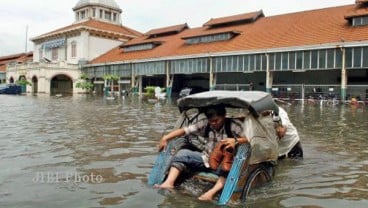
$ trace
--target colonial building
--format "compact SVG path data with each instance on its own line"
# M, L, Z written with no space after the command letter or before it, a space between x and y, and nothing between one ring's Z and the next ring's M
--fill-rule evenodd
M6 56L0 57L0 83L5 83L6 81L6 71L7 67L12 67L12 66L28 64L28 63L32 62L33 58L33 53L31 52L27 52L29 53L24 53L14 54ZM8 79L9 83L13 83L16 81L13 79Z
M218 89L225 89L246 90L251 82L256 90L268 91L278 96L292 96L296 98L303 98L309 96L322 96L331 95L343 99L348 95L358 95L367 96L368 88L368 0L357 0L355 4L266 17L262 10L248 13L211 19L204 23L202 27L190 28L186 23L152 30L117 47L105 54L92 60L91 64L83 65L83 71L96 80L100 80L103 75L112 73L120 76L122 80L130 80L132 90L141 92L146 85L158 85L167 89L167 93L177 93L182 87L191 87L199 90Z
M69 94L82 92L81 89L76 88L76 84L80 79L81 73L80 66L116 47L128 41L141 35L141 33L122 25L121 15L122 11L114 0L79 0L73 9L75 16L75 20L73 24L30 39L34 42L33 62L25 65L16 65L8 66L6 77L7 80L16 80L23 76L33 84L27 87L27 92L54 94L58 93Z

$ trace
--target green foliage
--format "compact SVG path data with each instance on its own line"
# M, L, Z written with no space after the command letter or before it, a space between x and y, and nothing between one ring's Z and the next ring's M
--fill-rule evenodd
M21 79L21 80L16 81L16 84L21 85L28 85L32 86L32 83L25 79Z
M87 74L83 73L82 75L81 73L80 79L84 80L88 80L89 78Z
M153 98L155 94L155 86L147 86L145 89L144 87L147 97Z
M94 86L90 81L84 81L82 82L77 82L76 84L76 88L86 89L87 90L92 90Z
M94 88L94 84L92 84L92 83L89 79L88 75L84 73L82 75L81 73L80 79L84 80L76 83L76 88L79 88L84 89L90 91Z
M119 80L120 77L117 75L111 74L107 74L102 77L104 80L111 81L111 80L114 81Z

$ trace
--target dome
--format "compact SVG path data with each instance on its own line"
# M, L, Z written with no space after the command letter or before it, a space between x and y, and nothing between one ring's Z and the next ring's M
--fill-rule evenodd
M75 7L72 9L75 10L85 6L91 5L95 5L104 6L112 9L121 10L119 6L115 1L116 0L79 0Z

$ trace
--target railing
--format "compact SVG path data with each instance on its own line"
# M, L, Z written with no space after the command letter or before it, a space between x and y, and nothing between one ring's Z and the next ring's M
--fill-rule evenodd
M273 97L294 100L310 99L325 100L332 99L341 100L341 85L331 84L332 85L320 84L313 85L307 84L286 84L282 85L280 84L276 84L272 86L271 93ZM345 100L350 100L353 96L359 100L368 100L368 85L347 85L346 94ZM233 91L249 90L249 84L217 84L215 88L217 90L235 90Z
M64 62L54 63L45 63L39 62L41 63L36 62L32 62L32 63L19 64L13 65L8 65L7 67L7 71L16 71L20 70L21 71L28 70L32 70L41 68L45 68L49 70L55 69L59 69L61 68L65 70L79 70L78 65L74 64L69 64Z
M274 97L292 99L317 99L321 100L334 99L341 100L341 85L321 85L323 84L317 85L291 84L289 85L273 85L271 93ZM347 101L353 97L358 98L362 100L368 100L368 85L347 85L346 93L346 97Z
M240 91L244 91L249 90L249 84L216 84L215 89L218 90L229 90Z

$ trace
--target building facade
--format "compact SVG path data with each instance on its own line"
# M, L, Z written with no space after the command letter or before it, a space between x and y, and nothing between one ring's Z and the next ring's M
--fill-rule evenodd
M75 15L75 19L74 23L70 25L30 39L34 42L33 63L7 66L6 80L17 80L23 77L32 82L32 86L27 86L27 92L53 94L71 94L84 92L84 90L76 88L76 83L80 80L81 74L80 67L91 60L131 39L142 35L139 32L124 26L121 23L121 15L122 11L118 5L114 0L79 0L73 9Z
M31 52L27 52L29 53L24 53L14 54L6 56L0 57L0 83L5 83L7 79L6 78L6 70L8 67L12 67L18 65L26 65L33 61L33 53ZM17 81L13 79L9 79L8 82L10 83L14 83ZM19 78L25 78L23 77L19 76L21 77Z
M276 96L284 96L296 98L304 98L312 96L333 96L343 100L352 95L366 98L368 93L368 0L357 0L355 4L266 17L262 11L258 11L225 17L213 18L198 28L189 28L187 24L176 25L152 30L91 61L91 64L84 65L82 70L95 80L99 80L105 74L115 74L119 76L121 82L130 83L132 90L142 92L145 86L154 85L167 88L167 94L178 93L183 87L190 87L199 91L217 89L248 90L250 85L255 89L271 92Z

